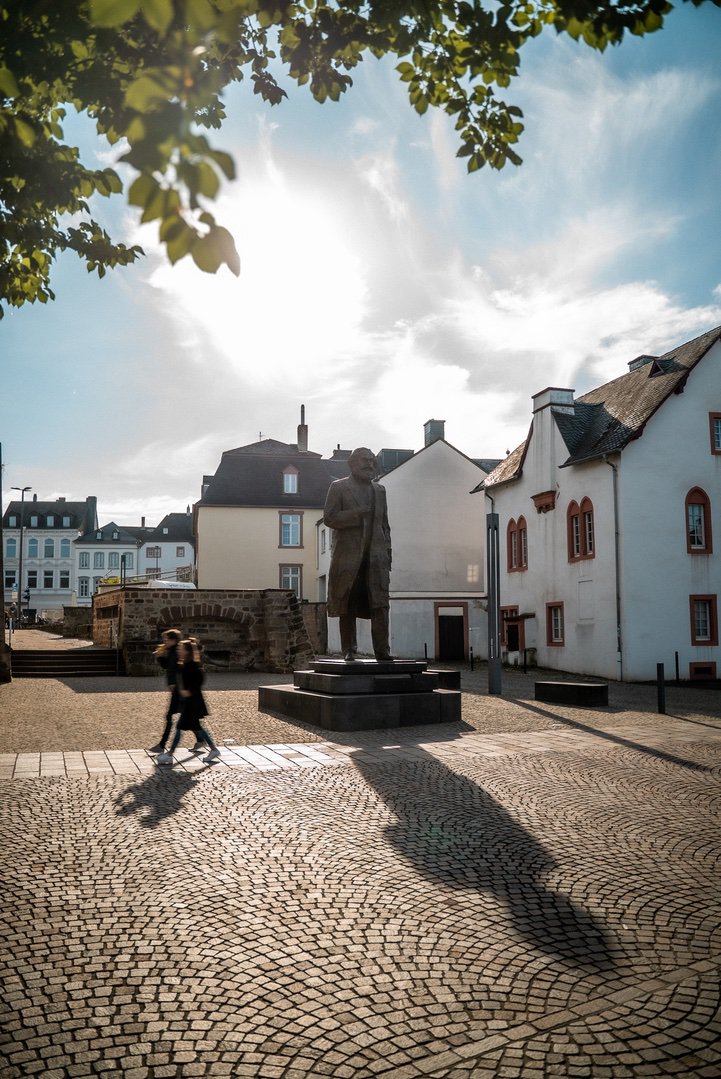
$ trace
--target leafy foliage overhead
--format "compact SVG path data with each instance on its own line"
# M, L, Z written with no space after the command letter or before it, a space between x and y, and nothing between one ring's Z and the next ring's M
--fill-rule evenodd
M435 105L454 117L461 155L470 171L521 163L515 147L523 128L521 110L500 96L518 73L522 46L545 29L567 34L597 50L619 42L625 33L640 35L660 29L672 5L663 0L279 0L0 0L0 300L13 306L54 298L48 281L56 252L71 249L102 277L108 267L132 263L143 251L114 241L93 217L92 197L121 193L123 184L113 168L89 168L64 138L63 123L69 109L88 115L134 176L126 195L144 222L156 221L171 263L189 255L200 269L213 273L224 263L237 275L240 265L233 239L208 210L224 179L234 178L234 160L207 137L226 117L221 94L232 83L248 79L255 94L273 106L287 96L280 79L306 84L316 101L337 100L352 84L350 72L367 55L397 57L397 69L417 113Z

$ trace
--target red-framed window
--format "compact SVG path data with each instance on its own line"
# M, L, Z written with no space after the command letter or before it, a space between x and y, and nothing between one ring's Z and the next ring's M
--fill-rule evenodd
M705 491L697 487L690 490L687 495L685 501L686 531L687 552L693 554L712 554L712 530L710 501Z
M719 642L718 630L717 597L714 593L704 595L693 595L689 596L690 614L691 644L695 646L717 646Z
M546 603L546 642L548 646L555 647L562 647L565 643L565 629L564 606L563 602L554 602L550 603Z
M581 501L580 506L574 499L569 505L567 511L567 545L569 562L595 558L595 525L593 504L589 498L585 497Z
M509 521L507 528L507 568L509 572L528 569L528 549L527 526L525 517L521 516L516 523L515 518Z
M708 662L693 662L689 663L689 679L698 681L707 680L716 680L716 664L713 660Z
M519 617L519 610L517 606L502 606L500 610L501 618L501 644L510 651L523 651L525 647L525 621Z
M710 412L709 417L710 439L711 453L715 455L721 455L721 412Z

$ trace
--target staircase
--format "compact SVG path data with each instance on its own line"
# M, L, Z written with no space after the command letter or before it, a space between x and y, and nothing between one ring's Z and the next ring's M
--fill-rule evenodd
M124 673L122 658L114 648L86 648L48 650L32 649L11 650L11 669L13 678L64 678L68 677L111 676Z

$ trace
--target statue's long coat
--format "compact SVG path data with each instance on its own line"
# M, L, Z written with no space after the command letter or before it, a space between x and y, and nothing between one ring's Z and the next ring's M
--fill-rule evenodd
M332 617L351 613L361 617L370 617L372 608L389 607L389 583L391 564L391 533L387 515L386 492L380 484L373 482L371 486L373 497L373 512L370 520L358 521L359 502L356 496L357 485L351 476L331 483L324 508L324 523L333 530L331 538L331 557L327 601L327 614ZM368 549L368 610L348 611L349 595L361 567L364 551Z

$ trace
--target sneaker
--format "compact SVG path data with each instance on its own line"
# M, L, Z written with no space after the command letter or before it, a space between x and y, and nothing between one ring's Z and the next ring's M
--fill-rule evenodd
M157 765L171 765L175 762L171 753L162 752L156 756L155 760Z
M148 749L147 752L151 754L159 754L164 752L164 746L162 743L158 743L158 744Z
M220 755L220 750L216 747L209 752L204 758L204 763L209 763L219 759Z
M194 753L198 753L203 752L206 748L206 743L198 741L193 746L190 752Z

